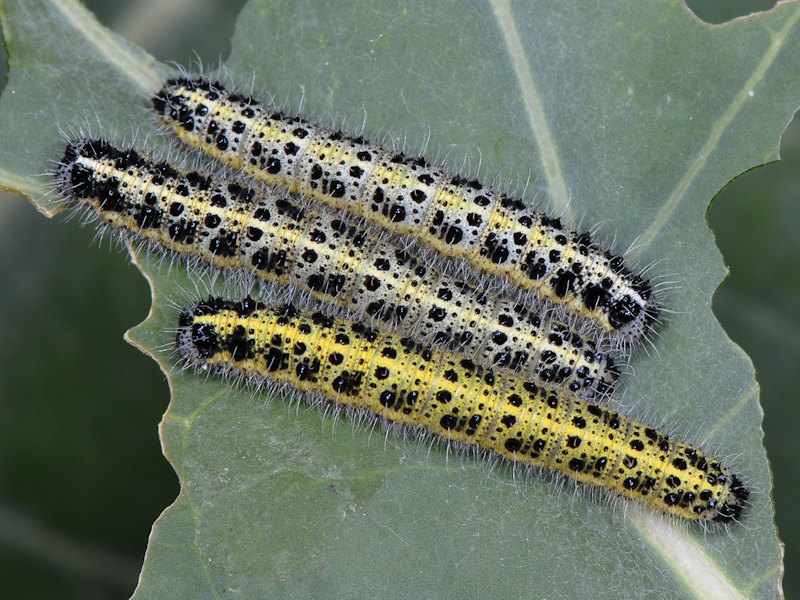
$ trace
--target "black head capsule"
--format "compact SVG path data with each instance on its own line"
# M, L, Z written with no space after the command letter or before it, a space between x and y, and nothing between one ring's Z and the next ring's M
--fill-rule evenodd
M715 507L716 512L712 520L716 522L727 523L735 521L739 521L745 505L748 503L750 492L736 475L732 475L730 485L728 498L724 499L723 502Z

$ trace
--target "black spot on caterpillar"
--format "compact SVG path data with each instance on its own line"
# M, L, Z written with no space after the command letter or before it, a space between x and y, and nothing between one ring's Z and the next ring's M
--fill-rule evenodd
M649 282L629 269L622 258L600 247L588 234L565 229L559 220L529 209L524 203L473 180L468 180L419 158L388 151L359 137L352 137L270 109L251 98L228 92L219 84L203 79L171 78L152 100L157 115L185 143L261 181L281 186L337 208L346 209L394 233L408 234L447 257L463 259L485 274L501 277L523 290L529 290L631 343L643 337L660 312Z
M204 370L228 372L265 381L291 384L300 390L316 393L335 404L371 413L392 422L419 427L454 442L479 446L519 463L550 468L581 482L600 486L685 519L721 522L737 521L750 493L735 474L694 447L674 440L662 432L601 406L555 392L510 374L491 371L457 355L421 346L407 337L378 331L350 321L331 318L319 313L302 313L290 305L272 306L247 298L236 303L214 297L194 304L181 313L176 340L177 350L187 363Z
M374 323L398 326L421 343L457 350L488 366L506 368L550 386L556 386L584 398L610 394L619 374L610 357L565 325L524 306L493 295L439 271L402 248L389 244L374 230L357 227L333 215L307 210L284 194L263 195L230 181L219 180L194 172L183 172L164 162L155 162L132 149L119 149L104 140L81 139L69 143L54 175L59 190L108 224L184 256L194 257L218 267L251 272L262 279L291 285L324 301L332 302L359 316L365 313Z

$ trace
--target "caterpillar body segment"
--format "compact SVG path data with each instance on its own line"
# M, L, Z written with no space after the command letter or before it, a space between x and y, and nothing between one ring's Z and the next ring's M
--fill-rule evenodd
M408 337L379 331L354 322L327 317L320 313L303 313L288 305L272 306L248 299L237 302L211 298L194 304L181 313L176 341L178 352L188 363L201 369L238 374L258 380L289 384L342 406L359 409L393 422L416 426L449 440L482 447L519 463L553 469L583 483L599 486L652 506L668 514L691 520L723 522L738 520L749 492L731 471L692 446L674 440L662 432L599 405L555 392L505 372L486 369L458 355L422 346Z
M59 190L108 224L177 254L200 259L216 267L249 272L267 281L286 284L380 324L408 333L421 343L456 350L488 366L509 369L541 383L561 388L584 398L610 394L619 374L610 355L599 351L595 343L543 314L486 292L442 272L402 248L391 244L374 230L357 226L338 216L308 210L285 193L262 194L230 181L216 180L200 173L181 171L164 162L155 162L133 150L117 148L103 140L79 139L69 143L54 175Z
M228 92L221 85L202 78L170 79L152 101L160 120L187 144L269 185L279 185L338 209L346 209L394 233L408 234L447 257L465 260L482 273L503 278L522 290L531 291L631 343L641 339L658 317L659 309L650 284L627 267L622 258L600 247L588 234L567 230L560 221L528 208L522 201L428 163L423 159L389 151L358 137L352 137L267 108L252 98Z

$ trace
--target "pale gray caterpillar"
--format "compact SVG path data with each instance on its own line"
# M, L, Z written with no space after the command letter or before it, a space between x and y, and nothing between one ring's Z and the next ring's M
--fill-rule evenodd
M231 181L216 180L196 172L183 172L164 162L155 162L133 150L117 148L103 140L80 139L69 143L55 173L58 190L101 218L106 223L179 254L200 259L217 267L247 271L263 279L290 285L321 300L337 304L352 313L407 332L423 344L456 350L490 367L506 368L542 383L585 397L609 395L619 375L611 357L566 325L516 303L500 298L441 272L400 247L391 245L373 230L358 227L334 215L307 210L283 193L262 195Z
M599 246L588 234L567 230L560 221L528 208L521 200L512 198L474 180L468 180L424 160L383 149L375 144L272 110L252 98L231 92L205 78L180 78L168 80L152 101L160 120L186 144L264 183L278 185L338 209L345 209L393 233L410 235L444 256L465 261L485 275L500 277L522 290L531 291L571 313L587 319L629 344L643 338L660 312L650 283L629 269L622 258Z

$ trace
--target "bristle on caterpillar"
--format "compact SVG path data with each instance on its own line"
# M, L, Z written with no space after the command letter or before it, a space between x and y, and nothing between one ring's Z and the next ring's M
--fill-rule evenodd
M393 423L415 426L451 441L484 448L520 464L550 468L583 483L592 484L645 503L671 515L696 521L725 523L738 520L750 493L735 474L694 447L675 441L662 432L599 405L573 398L505 373L484 368L457 355L419 345L409 338L372 329L360 324L315 313L302 313L290 305L272 306L247 298L239 302L213 298L194 304L180 314L176 340L178 352L187 363L201 369L235 374L292 386L319 395L337 405L364 410Z
M538 382L590 399L611 393L619 374L610 355L599 351L595 343L543 313L486 292L438 270L371 229L355 226L338 216L309 210L291 199L287 193L262 194L231 181L217 180L199 173L182 171L164 162L155 162L133 149L120 149L101 139L79 139L69 143L55 173L56 188L107 224L173 252L226 269L249 272L262 279L293 287L323 301L335 303L353 315L362 315L372 322L402 330L421 343L458 351L489 367L510 369Z
M600 247L588 234L565 229L559 220L530 209L522 201L428 163L423 159L389 151L358 137L352 137L270 109L252 98L226 91L222 85L203 78L178 78L169 80L151 101L160 120L186 144L260 181L281 186L339 209L348 210L391 232L411 236L445 256L466 261L481 273L499 277L524 291L532 291L570 313L589 320L630 344L643 338L658 318L659 308L650 283L627 267L622 257Z

